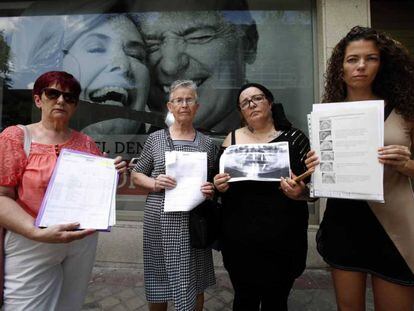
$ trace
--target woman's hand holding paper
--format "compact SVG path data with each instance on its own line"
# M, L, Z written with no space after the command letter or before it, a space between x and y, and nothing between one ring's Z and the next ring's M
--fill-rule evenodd
M214 176L214 185L216 189L220 192L224 192L228 190L229 186L228 181L231 178L229 174L227 173L221 173Z
M314 172L316 166L320 164L318 156L316 155L314 150L311 150L307 153L306 157L305 164L308 170L310 170Z
M213 198L214 194L214 185L210 182L205 182L201 187L200 189L206 199L210 199Z
M169 189L173 189L176 185L176 181L173 177L167 176L169 175L159 174L154 180L154 192L159 192L162 190Z

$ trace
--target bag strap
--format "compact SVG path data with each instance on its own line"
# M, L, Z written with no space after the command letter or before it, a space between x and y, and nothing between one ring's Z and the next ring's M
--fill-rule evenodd
M30 132L26 126L19 124L20 125L16 125L23 130L24 134L24 141L23 143L24 151L26 155L26 157L29 157L32 140L32 138Z
M235 134L236 130L232 130L234 131L231 131L231 145L235 145L236 143L236 139Z
M168 128L166 128L164 129L167 140L167 142L169 146L171 151L174 151L175 150L173 142L171 138L170 133Z

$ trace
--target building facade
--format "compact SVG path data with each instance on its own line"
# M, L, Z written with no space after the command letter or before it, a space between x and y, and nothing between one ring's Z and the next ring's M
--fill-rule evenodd
M414 46L413 6L410 1L350 0L287 0L187 1L148 1L84 0L65 3L56 1L12 1L0 3L0 60L3 83L0 95L0 129L12 124L37 122L40 113L33 107L30 91L37 76L48 70L65 70L77 77L82 86L81 102L71 127L84 132L93 137L101 149L113 156L120 155L129 160L137 157L149 132L165 126L167 88L174 79L192 79L198 84L200 107L194 126L210 135L219 144L228 131L239 126L240 121L235 102L238 87L246 81L262 83L272 90L277 101L283 103L287 116L295 126L306 132L306 115L311 109L312 104L319 102L324 84L323 75L327 59L339 39L354 25L373 26L390 33L412 50ZM110 233L101 233L96 264L142 267L142 224L145 195L133 186L127 176L120 179L117 201L118 224ZM310 217L308 266L313 267L324 265L315 250L314 237L324 210L324 201L309 204Z

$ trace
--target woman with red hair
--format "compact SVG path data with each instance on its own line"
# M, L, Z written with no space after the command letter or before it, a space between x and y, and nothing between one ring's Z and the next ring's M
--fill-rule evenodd
M98 234L93 229L77 230L79 223L61 224L42 229L35 226L34 221L37 215L61 148L67 148L97 155L101 154L93 139L68 127L71 118L76 110L81 90L79 82L71 75L65 72L56 71L43 74L36 80L33 90L33 97L36 107L41 110L41 121L26 126L27 134L18 126L7 127L0 135L0 143L2 147L0 151L0 225L7 229L4 243L5 261L4 310L81 310L94 260ZM126 163L119 157L114 160L118 172L125 171ZM26 153L24 147L25 136L32 136L30 152Z

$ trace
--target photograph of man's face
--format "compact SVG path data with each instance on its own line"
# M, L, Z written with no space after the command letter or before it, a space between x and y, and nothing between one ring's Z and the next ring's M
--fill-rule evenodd
M151 110L165 111L165 103L168 98L168 86L177 79L190 79L197 83L200 107L195 118L195 127L216 132L225 132L238 125L239 119L235 104L235 98L239 87L245 82L246 64L254 60L257 36L248 36L245 31L249 27L256 27L252 24L248 26L232 22L231 17L222 12L216 11L184 11L180 12L166 12L141 14L139 18L144 36L147 44L149 65L152 73L149 106ZM239 22L245 14L240 12Z

